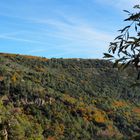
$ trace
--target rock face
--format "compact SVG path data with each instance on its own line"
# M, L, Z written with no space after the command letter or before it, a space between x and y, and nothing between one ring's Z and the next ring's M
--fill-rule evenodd
M52 97L47 94L45 98L45 101L46 103L51 105L52 104L55 102L55 98Z
M3 133L4 140L8 140L8 133L6 129L5 130L4 128Z
M36 98L34 102L36 104L39 106L43 106L45 104L45 100L40 98Z
M6 129L4 129L3 131L2 129L2 134L3 140L8 140L8 133Z

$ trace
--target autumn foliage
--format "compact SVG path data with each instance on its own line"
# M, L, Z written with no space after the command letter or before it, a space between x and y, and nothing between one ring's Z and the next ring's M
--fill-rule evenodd
M8 134L8 139L11 140L90 140L94 139L105 140L134 139L139 136L140 128L140 88L138 87L134 89L127 87L131 85L133 80L133 69L130 68L120 75L117 70L112 68L113 64L111 62L102 60L82 59L48 59L40 57L12 54L7 54L1 53L0 56L0 139L2 139L4 132Z

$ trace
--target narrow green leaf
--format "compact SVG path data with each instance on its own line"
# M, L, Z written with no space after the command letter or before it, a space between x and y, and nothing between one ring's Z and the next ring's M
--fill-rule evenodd
M104 57L102 58L108 58L115 57L107 53L104 53Z

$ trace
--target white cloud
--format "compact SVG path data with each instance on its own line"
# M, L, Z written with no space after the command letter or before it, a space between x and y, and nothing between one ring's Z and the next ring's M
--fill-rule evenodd
M52 46L54 44L49 44L47 38L51 38L58 39L66 41L72 42L76 44L80 43L82 47L83 44L87 45L94 46L95 42L108 42L112 40L113 39L112 34L102 31L96 29L84 21L83 21L80 19L72 17L68 17L64 15L63 15L65 19L65 21L60 20L53 19L40 19L19 17L15 17L13 18L18 18L30 22L30 24L36 24L43 25L43 27L36 31L31 30L27 31L26 30L8 33L4 33L0 35L0 38L17 41L32 43L35 43L45 45L45 44L48 45L48 44ZM48 27L52 29L49 32ZM30 36L32 36L32 39L30 39ZM54 45L56 45L55 42ZM64 22L67 21L69 22ZM24 35L23 37L21 36ZM25 35L26 33L26 37Z
M44 34L45 34L52 37L62 39L73 41L85 42L86 43L88 42L92 44L96 41L106 42L112 40L112 34L102 31L96 29L87 23L85 22L81 22L81 20L74 20L70 21L70 20L74 18L70 18L68 16L66 20L71 22L70 23L72 24L67 23L63 21L55 20L51 19L47 20L43 19L35 19L31 21L41 24L45 24L46 26L48 25L55 29L51 32L46 31L48 30L44 30Z
M33 43L38 44L44 44L43 42L35 40L28 39L24 38L20 38L12 35L14 35L14 33L6 33L4 34L0 34L0 39L11 40L21 42ZM46 44L48 43L44 43Z
M97 0L97 2L99 2L103 4L110 5L114 7L119 8L122 10L127 9L132 9L134 5L139 4L140 4L140 0Z

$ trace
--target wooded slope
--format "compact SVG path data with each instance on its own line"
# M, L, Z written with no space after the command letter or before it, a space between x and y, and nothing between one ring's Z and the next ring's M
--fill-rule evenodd
M39 57L11 54L5 54L1 53L0 56L0 138L5 137L4 133L6 130L9 140L77 140L97 140L132 139L140 139L140 87L131 87L137 76L134 69L130 67L127 70L120 72L112 67L113 65L111 62L103 60L81 59L48 59Z

